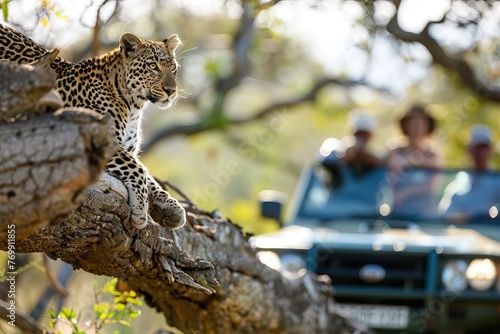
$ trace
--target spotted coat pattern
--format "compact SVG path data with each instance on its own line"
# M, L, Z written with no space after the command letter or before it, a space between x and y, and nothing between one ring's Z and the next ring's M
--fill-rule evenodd
M175 229L184 225L186 219L184 210L180 204L165 191L161 187L148 172L138 159L138 153L141 137L141 128L142 108L148 101L163 109L170 107L177 99L177 63L175 57L175 51L180 42L176 34L160 42L144 40L130 33L125 33L120 38L119 47L101 56L73 63L58 57L51 65L57 76L57 89L65 107L83 107L92 109L102 114L109 113L113 119L113 130L120 147L107 166L109 171L121 178L127 186L132 213L131 218L135 227L142 228L151 220L149 213L154 211L158 223L170 229ZM21 63L28 63L38 59L49 51L26 36L0 23L0 58Z

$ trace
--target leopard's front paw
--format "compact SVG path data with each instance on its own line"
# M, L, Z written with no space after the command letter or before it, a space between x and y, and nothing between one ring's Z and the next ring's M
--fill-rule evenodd
M133 226L138 229L142 229L143 228L147 225L148 221L148 216L146 208L143 206L138 206L134 208L134 206L132 206L131 221Z
M186 216L184 208L179 204L177 200L168 196L168 194L156 193L154 195L153 204L151 210L151 215L154 221L158 223L162 226L168 229L173 230L180 228L185 224L186 220Z
M145 199L144 195L141 192L141 190L147 194L146 189L136 189L135 187L127 185L128 194L129 198L128 197L128 202L131 208L131 222L134 227L138 229L144 228L148 223L149 219L148 218L148 203Z

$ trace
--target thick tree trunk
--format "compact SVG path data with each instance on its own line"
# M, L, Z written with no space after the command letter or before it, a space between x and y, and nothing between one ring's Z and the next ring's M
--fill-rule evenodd
M165 229L156 224L151 224L140 230L135 229L130 222L131 210L127 203L127 190L121 181L106 173L84 193L86 186L95 180L114 151L115 146L110 136L109 118L100 117L91 112L65 111L25 120L0 124L0 249L8 250L8 226L14 223L17 232L15 246L16 253L44 252L54 259L59 258L77 268L96 274L121 278L133 289L143 294L148 304L163 312L169 324L187 333L198 331L202 333L367 333L367 329L343 316L334 300L332 287L311 274L299 277L285 277L260 263L239 227L224 219L211 217L187 207L189 220L184 228L173 232Z

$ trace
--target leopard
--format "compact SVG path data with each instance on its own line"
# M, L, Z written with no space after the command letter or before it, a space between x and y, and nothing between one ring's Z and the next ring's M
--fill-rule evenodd
M104 115L110 115L113 121L111 130L118 145L117 153L109 160L106 167L109 172L123 181L128 191L128 203L131 209L130 221L135 228L141 229L148 225L156 223L172 231L183 226L186 221L186 214L182 205L165 190L148 171L139 159L140 146L142 139L142 122L144 106L151 103L160 109L168 109L177 102L178 94L177 78L179 65L176 58L176 51L182 43L178 35L174 34L160 42L141 38L130 32L125 32L120 37L116 48L102 55L77 62L72 62L59 56L49 66L57 75L56 86L64 107L78 107L87 108ZM30 63L41 58L50 51L34 41L26 35L0 23L0 58L21 64Z

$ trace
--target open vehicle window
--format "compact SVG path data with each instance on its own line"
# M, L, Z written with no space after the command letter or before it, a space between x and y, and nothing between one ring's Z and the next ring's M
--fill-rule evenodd
M498 217L498 211L500 200L500 174L496 172L478 172L463 170L410 169L397 174L383 168L377 169L361 175L355 175L347 166L338 165L334 168L321 166L313 167L298 214L304 218L319 218L325 221L343 218L386 218L416 221L431 221L448 223L468 223L493 220Z

